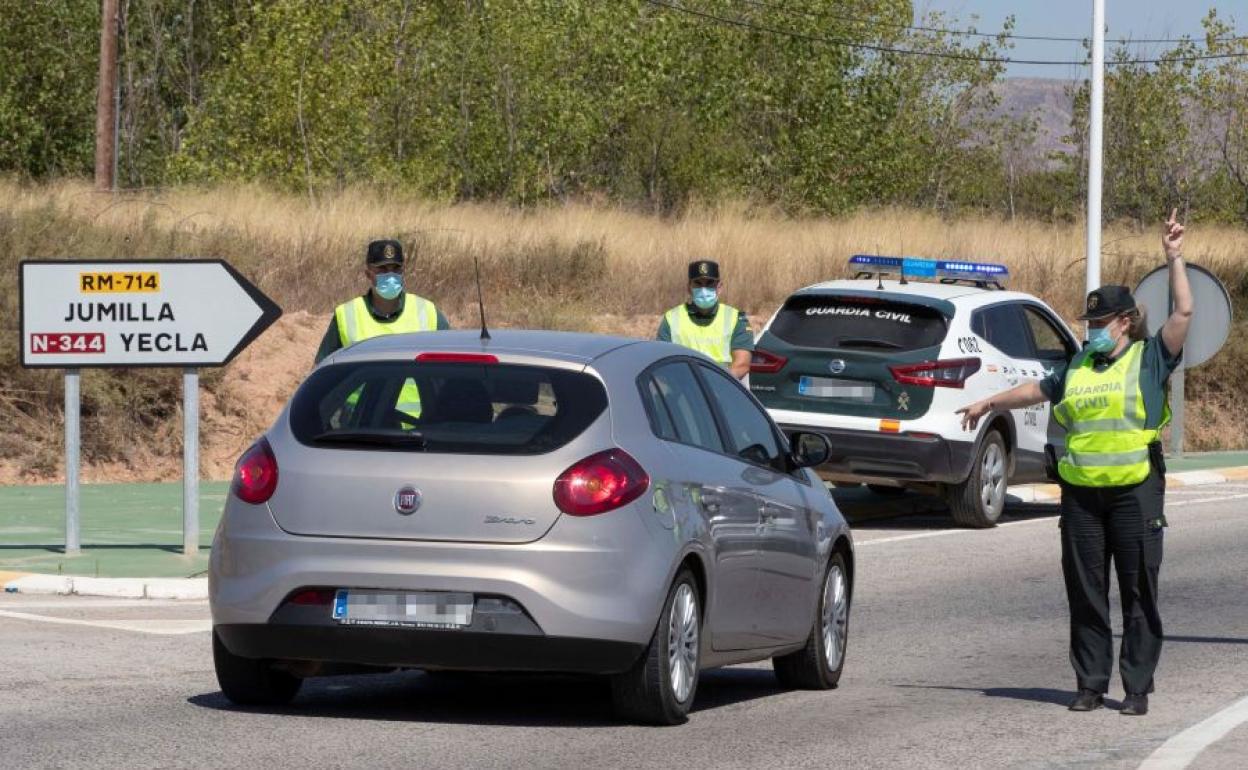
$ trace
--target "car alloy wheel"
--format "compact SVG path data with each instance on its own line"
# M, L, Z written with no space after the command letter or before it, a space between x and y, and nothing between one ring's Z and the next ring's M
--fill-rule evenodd
M683 703L689 699L698 673L699 633L697 602L691 586L685 582L679 586L669 614L667 655L669 664L669 675L672 692L677 701Z
M828 571L823 592L821 628L823 639L823 647L828 670L834 671L840 668L844 654L849 610L846 576L838 563L833 563Z
M997 512L1003 507L1007 488L1006 479L1006 460L1004 451L999 444L992 443L986 446L983 454L980 481L981 485L981 500L986 511Z

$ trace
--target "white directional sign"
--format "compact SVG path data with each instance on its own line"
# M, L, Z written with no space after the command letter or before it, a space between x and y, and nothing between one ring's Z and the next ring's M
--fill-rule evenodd
M176 261L25 261L20 266L22 362L25 367L154 366L202 367L224 365L281 315L280 308L223 260L180 260Z

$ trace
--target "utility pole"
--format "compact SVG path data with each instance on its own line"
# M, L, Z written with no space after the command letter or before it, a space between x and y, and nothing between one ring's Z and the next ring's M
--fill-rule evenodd
M102 15L99 66L99 87L97 97L97 114L95 160L95 187L97 191L113 191L116 187L116 169L117 125L118 113L116 101L117 87L117 55L118 49L117 36L119 24L119 0L102 0Z
M1086 289L1089 293L1099 287L1101 283L1102 186L1104 75L1105 9L1104 0L1093 0L1092 44L1091 55L1091 79L1088 174L1086 254Z

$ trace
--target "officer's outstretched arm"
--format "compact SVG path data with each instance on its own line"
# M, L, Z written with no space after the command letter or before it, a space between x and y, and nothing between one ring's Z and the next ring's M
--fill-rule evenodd
M1170 282L1174 302L1173 311L1161 329L1162 339L1167 349L1172 355L1176 355L1184 346L1194 309L1193 299L1181 252L1185 227L1176 221L1177 209L1174 209L1166 223L1163 235L1163 245L1170 272Z
M970 431L975 430L980 419L985 415L995 410L1006 411L1030 406L1044 402L1046 398L1038 382L1027 382L1005 392L977 402L956 411L962 416L962 429Z
M733 376L739 380L743 378L749 373L752 354L749 350L735 349L731 351L732 359L729 368Z

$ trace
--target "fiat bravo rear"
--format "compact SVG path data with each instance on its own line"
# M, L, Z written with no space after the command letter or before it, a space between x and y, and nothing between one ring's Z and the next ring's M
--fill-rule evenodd
M307 676L385 669L566 672L610 675L619 711L642 721L668 723L685 718L702 667L773 657L781 680L799 686L834 686L843 662L853 560L848 529L823 485L806 466L827 460L826 438L796 435L792 447L748 392L708 360L670 344L547 332L500 332L487 342L465 332L389 336L357 345L328 358L306 379L271 429L240 460L211 555L210 584L216 670L224 694L239 704L289 701Z

